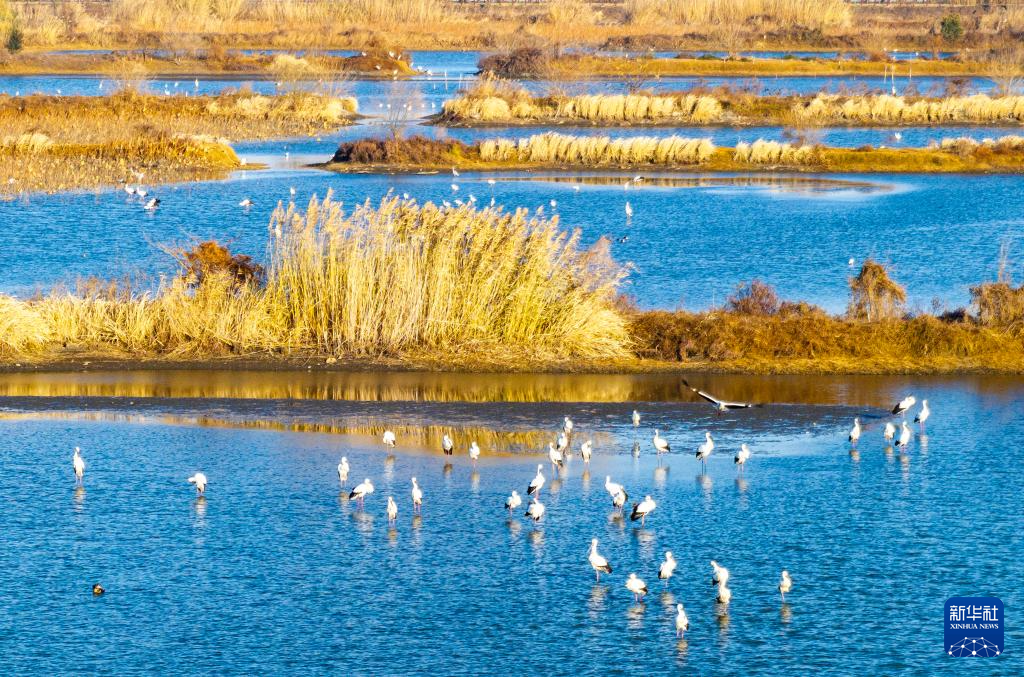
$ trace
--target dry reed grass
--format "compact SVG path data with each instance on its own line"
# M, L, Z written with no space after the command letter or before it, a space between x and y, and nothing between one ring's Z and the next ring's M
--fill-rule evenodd
M626 0L626 16L630 22L644 25L667 22L689 27L693 30L724 25L745 25L755 21L763 27L796 26L813 29L849 26L852 14L850 8L843 0L689 0L682 2L671 0Z
M708 124L720 121L723 111L721 103L714 97L688 94L658 96L637 94L619 95L596 94L565 97L532 97L523 90L507 95L482 95L472 92L463 97L446 101L443 106L443 118L454 121L469 120L483 122L498 122L516 120L580 120L607 123L673 122L677 123Z
M347 214L329 196L322 202L313 199L305 213L279 207L271 222L266 285L241 284L234 274L207 275L200 281L178 277L152 292L105 290L76 294L61 291L24 301L0 295L0 355L44 356L67 346L75 350L161 356L211 356L250 352L276 353L297 351L374 355L423 354L457 356L479 354L550 360L613 358L627 355L628 343L624 320L614 307L615 293L624 273L609 257L606 242L584 251L579 248L579 234L560 231L556 219L531 218L524 210L509 214L496 209L446 209L388 197L375 206L365 203Z
M637 137L613 139L607 136L592 137L545 133L514 141L505 139L483 141L479 147L479 157L485 162L555 164L575 164L588 166L609 165L664 165L697 164L708 161L716 150L710 139L683 138L677 136L661 137Z
M735 161L746 164L765 165L795 165L799 166L815 164L819 162L818 149L810 145L794 145L787 142L768 141L759 139L752 143L741 142L736 145L733 156Z
M990 97L984 94L948 97L940 99L909 99L900 96L880 95L848 97L820 94L810 101L794 105L793 112L800 121L820 123L921 124L966 122L971 123L1024 122L1024 96L1014 96Z

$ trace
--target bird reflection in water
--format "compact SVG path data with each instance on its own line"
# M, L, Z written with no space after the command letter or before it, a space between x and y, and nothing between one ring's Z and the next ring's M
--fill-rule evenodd
M658 465L654 471L654 481L657 487L662 488L664 487L667 481L670 469L669 465L664 466Z
M443 469L443 475L446 479L450 479L452 474L453 468L453 464L449 462L444 464Z
M720 639L724 641L728 638L728 633L730 622L730 618L727 604L716 603L716 619L719 629Z
M596 618L605 608L605 602L608 596L609 590L607 585L598 583L592 587L588 600L588 612L592 618Z
M85 492L84 486L79 485L75 488L73 496L74 504L76 511L80 511L84 508Z
M479 490L480 478L480 473L474 468L469 477L471 489L475 491Z
M387 532L387 536L389 545L393 546L397 546L397 541L398 531L396 527L390 526Z
M411 525L412 529L417 530L422 529L423 518L421 514L414 514L411 521Z
M706 500L710 500L712 495L713 482L709 475L703 473L696 476L696 482L700 487Z
M641 449L639 440L634 440L632 448L632 456L637 459L640 457ZM660 458L659 461L660 463Z
M537 555L541 554L544 544L544 532L535 528L536 529L531 530L528 536L529 543Z
M554 495L558 494L562 486L562 480L557 477L552 479L548 486L549 486L550 495Z
M735 479L735 483L737 490L741 495L746 493L749 487L749 483L744 477L738 477Z
M659 596L659 601L666 610L674 613L675 609L676 601L673 594L668 590L663 590Z
M850 459L855 463L859 463L861 458L858 449L851 449L849 452Z
M385 456L383 468L385 477L389 479L393 477L396 458L394 454L389 454Z
M522 524L516 519L510 518L506 520L506 525L512 537L515 539L518 537L522 529Z
M586 493L589 489L590 482L591 476L589 466L586 466L583 471L581 477L582 485L586 496Z
M685 664L685 660L688 652L688 642L685 637L679 639L676 644L677 661L681 664Z
M790 603L782 603L780 610L780 620L783 624L787 624L791 623L792 619L792 611Z
M620 531L624 531L625 527L625 519L623 513L617 510L612 510L608 516L609 525L618 527Z
M637 602L627 608L627 626L632 630L638 630L642 628L642 623L646 607L646 603L642 602Z
M926 454L928 449L928 437L925 433L918 436L917 440L920 451L922 455Z
M634 528L633 533L641 553L646 556L653 556L653 549L656 542L654 531L643 528Z
M884 448L884 453L887 459L891 461L893 458L893 448L890 444Z

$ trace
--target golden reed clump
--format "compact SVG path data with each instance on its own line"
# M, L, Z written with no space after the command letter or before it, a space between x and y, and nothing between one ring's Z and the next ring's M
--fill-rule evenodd
M1020 122L1024 120L1024 96L1003 96L994 98L984 94L977 94L969 96L954 96L937 99L920 98L911 100L901 96L881 95L847 96L820 94L808 102L795 104L793 112L800 121L820 123L903 124Z
M644 95L638 94L616 95L601 94L566 97L532 97L523 91L509 94L468 95L446 101L443 106L443 118L454 121L497 122L519 120L576 120L609 123L673 122L699 124L708 124L720 121L723 113L722 103L713 96L685 94L681 95Z
M74 293L59 291L25 301L0 295L0 355L47 357L66 347L97 353L199 357L258 352L293 352L371 355L427 354L437 359L482 355L496 362L503 357L538 360L618 358L629 353L625 320L615 308L616 293L625 271L611 260L605 240L585 251L579 247L579 233L560 230L557 218L541 219L521 210L509 214L499 209L447 208L388 197L375 206L365 202L347 214L329 196L321 202L313 198L305 212L282 207L272 216L265 285L241 281L234 275L180 276L152 291L111 290Z
M479 147L480 160L492 162L515 162L579 164L589 166L605 165L680 164L698 164L711 158L716 149L710 139L685 138L676 136L661 137L639 136L613 139L607 136L578 136L553 133L545 133L521 139L517 142L505 139L489 140L482 142Z

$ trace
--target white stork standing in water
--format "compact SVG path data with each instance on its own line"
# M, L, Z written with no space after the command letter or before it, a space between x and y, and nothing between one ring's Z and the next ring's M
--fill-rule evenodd
M675 621L676 635L677 637L682 638L684 633L689 630L689 622L682 603L677 603L676 608L677 612Z
M346 486L350 468L347 457L343 456L337 467L339 481L342 487Z
M532 499L525 516L530 518L537 522L541 520L545 512L545 507L535 495Z
M916 402L916 398L912 395L908 395L895 405L891 411L892 415L904 416L909 409L913 407Z
M620 509L623 507L628 500L628 494L623 486L618 483L612 482L610 476L606 476L605 487L611 498L614 507Z
M670 452L670 446L666 438L662 437L659 430L656 429L652 438L653 444L657 454L667 453Z
M388 496L387 501L386 513L389 524L393 524L396 522L398 513L398 508L392 496Z
M158 208L162 201L159 198L153 197L146 202L144 206L144 210L153 212Z
M612 568L605 557L599 554L597 549L598 545L598 538L592 538L588 560L596 575L597 582L599 582L601 572L612 573Z
M419 486L415 477L411 477L411 482L412 486L411 491L411 496L413 504L413 510L414 514L420 514L421 512L423 496L423 491Z
M716 600L719 604L727 605L731 602L731 591L724 582L718 585L718 590Z
M555 448L554 444L549 443L549 459L553 468L559 468L563 466L564 462L564 458L561 450Z
M719 565L714 559L710 563L713 570L711 581L711 585L723 585L727 584L730 575L728 569Z
M762 405L742 402L734 402L721 400L706 392L691 386L686 379L683 379L683 384L700 398L712 404L719 413L734 409L739 409L759 407Z
M782 601L785 604L785 596L792 588L792 581L787 570L783 570L781 574L780 580L778 585L778 589L781 595Z
M584 462L585 463L589 463L591 459L592 453L593 444L592 440L586 440L581 446L581 456Z
M858 417L854 419L854 424L848 436L848 439L852 445L856 446L857 443L861 436L862 432L862 428Z
M520 496L516 490L512 490L511 495L506 499L505 504L505 508L511 513L515 509L521 506L522 500Z
M641 415L635 408L632 413L632 423L634 428L638 428L640 424L641 420Z
M924 399L922 402L922 406L917 416L915 417L914 422L918 423L923 431L925 423L930 416L930 409L928 405L928 400Z
M528 486L527 494L530 496L539 496L541 490L544 485L545 481L542 471L543 465L538 463L537 468L537 472L535 476Z
M205 489L208 482L206 475L201 472L196 472L194 475L187 478L187 481L195 486L197 494L201 495L205 493Z
M645 525L645 517L649 514L656 508L656 503L649 494L642 501L634 505L630 517L632 521L640 520L643 528Z
M739 450L734 458L734 462L741 472L750 456L750 451L748 446L746 443L742 443Z
M249 198L245 198L239 202L237 206L247 209L253 206L254 202Z
M563 425L563 432L569 437L572 433L574 428L574 424L570 417L566 416L565 415Z
M706 468L706 463L712 452L715 446L710 432L705 432L705 442L700 445L695 455L695 456Z
M560 454L568 449L569 445L569 439L565 432L559 434L557 441L557 450Z
M665 556L665 561L659 566L658 577L667 583L674 574L677 564L671 551L666 551Z
M390 430L386 430L383 434L382 441L385 446L396 447L396 436L394 432Z
M73 462L73 468L76 479L76 485L82 485L83 481L86 464L83 458L80 454L80 448L75 446L72 460Z
M356 486L349 494L349 500L354 499L358 501L360 507L363 506L365 498L374 492L374 488L371 480L368 478Z
M481 454L481 450L479 446L476 441L473 441L470 446L469 451L469 456L472 462L475 466Z
M634 573L630 573L625 585L633 594L635 602L640 602L644 596L649 592L645 582Z
M442 450L444 455L449 456L453 455L454 449L454 444L451 438L446 434L442 437Z
M905 420L901 424L901 431L900 436L896 443L896 446L902 448L906 447L909 443L912 436L912 432Z
M883 433L884 438L886 441L891 443L895 437L896 427L891 421L887 421L884 428Z

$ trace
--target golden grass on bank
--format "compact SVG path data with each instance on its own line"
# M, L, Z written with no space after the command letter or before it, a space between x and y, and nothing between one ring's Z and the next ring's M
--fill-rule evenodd
M948 97L940 99L920 99L910 100L901 96L879 95L846 97L837 95L819 94L809 102L794 106L793 111L800 120L816 122L918 124L965 122L973 123L992 122L1024 122L1024 96L1006 96L993 98L984 94Z
M557 220L533 218L523 210L514 213L466 207L452 210L387 197L374 207L366 202L347 214L329 196L322 202L313 199L305 213L280 207L271 220L267 285L239 284L229 275L211 275L195 286L178 277L151 293L107 292L80 294L57 292L25 302L0 296L0 355L44 355L65 346L88 351L171 356L209 356L262 351L298 351L381 355L423 352L434 356L507 355L537 359L606 358L627 355L625 321L612 306L623 271L608 257L607 242L585 251L579 248L579 234L559 230Z
M579 164L589 166L605 165L678 164L698 164L706 161L715 153L715 147L709 138L700 139L672 136L659 138L643 136L613 139L607 136L592 137L545 133L514 141L505 139L483 141L479 147L480 159L486 162L511 162Z
M455 120L471 120L483 122L496 122L529 119L581 120L607 123L630 122L660 122L669 121L682 123L705 124L720 121L723 110L721 104L715 97L689 94L660 96L632 94L626 95L607 95L603 94L562 97L533 98L523 91L510 96L478 96L470 95L446 101L443 106L443 116Z
M809 145L794 145L787 142L768 141L759 139L752 143L741 142L736 145L734 152L734 159L738 162L749 164L767 164L804 165L816 163L817 158L816 147Z
M631 22L641 24L668 22L695 28L728 25L740 26L753 22L770 21L772 26L798 26L808 28L844 27L849 25L852 13L847 3L841 0L625 0L626 15Z

